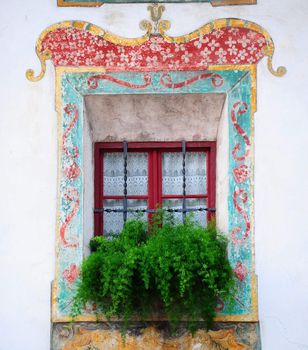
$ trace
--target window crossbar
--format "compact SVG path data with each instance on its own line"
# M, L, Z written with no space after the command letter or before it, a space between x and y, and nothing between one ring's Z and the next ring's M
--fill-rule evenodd
M131 209L117 208L113 209L109 208L96 208L95 210L94 208L94 213L104 213L102 212L111 213L153 213L157 212L157 209ZM208 208L201 207L197 208L168 208L164 209L165 211L170 212L179 212L183 213L192 212L200 212L204 211L211 212L216 212L216 208Z

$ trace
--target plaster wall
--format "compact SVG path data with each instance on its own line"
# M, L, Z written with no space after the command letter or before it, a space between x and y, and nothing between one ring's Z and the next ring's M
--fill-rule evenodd
M57 8L55 0L40 1L32 0L26 1L12 0L1 4L0 19L1 74L0 97L1 106L0 127L1 186L0 209L0 350L43 350L49 348L50 330L50 283L54 276L55 218L57 187L57 137L56 133L57 117L54 108L54 71L49 62L46 76L41 82L34 84L27 81L24 74L29 67L39 70L39 64L34 52L35 41L43 29L53 23L68 19L86 20L125 37L140 36L139 21L149 17L145 5L105 5L100 8ZM258 111L255 115L255 218L256 268L259 279L259 304L262 344L264 350L291 350L308 348L307 334L308 292L307 256L308 240L306 221L308 186L307 168L308 126L306 102L308 90L307 86L308 32L308 2L301 0L259 0L256 6L213 8L207 4L167 4L164 18L171 20L170 36L188 33L214 18L229 17L238 17L254 21L265 27L272 36L276 45L275 65L285 65L288 69L287 75L281 79L271 76L267 70L265 60L260 63L258 69Z
M89 122L93 131L93 142L102 141L174 141L179 140L202 141L212 141L216 140L218 127L225 99L225 94L179 94L153 95L142 94L138 95L129 95L85 96L85 104Z
M83 224L83 252L85 256L90 255L89 242L93 235L94 229L93 211L94 207L94 173L93 132L93 128L91 128L87 111L85 108L84 115L84 136L83 138L84 142L84 146L83 150L84 154L84 164L83 168L84 180L84 200L83 213L84 217Z

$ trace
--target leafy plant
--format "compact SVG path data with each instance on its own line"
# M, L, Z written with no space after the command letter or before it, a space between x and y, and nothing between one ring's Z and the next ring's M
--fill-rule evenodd
M137 313L144 319L158 311L166 314L173 327L177 326L181 320L186 319L192 331L196 321L203 320L206 328L210 326L213 320L218 297L229 298L234 284L232 269L227 258L227 239L217 231L214 223L210 223L206 228L196 225L190 217L184 224L176 224L170 216L162 221L162 213L159 212L148 228L146 223L136 220L128 222L120 234L110 239L101 236L93 238L90 243L92 254L84 260L82 267L81 278L76 295L73 309L76 316L87 301L96 304L98 312L102 312L109 318L115 316L127 322Z

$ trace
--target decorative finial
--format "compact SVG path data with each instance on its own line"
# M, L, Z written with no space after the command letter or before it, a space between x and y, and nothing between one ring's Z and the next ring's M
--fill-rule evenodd
M41 73L40 71L39 75L35 76L34 70L30 69L29 68L26 72L26 76L29 81L36 82L40 80L44 77L46 70L46 60L48 60L52 58L52 53L48 50L47 50L40 54L37 52L38 57L41 63Z
M162 15L165 10L165 6L160 4L152 4L147 7L147 9L150 13L151 18L151 22L148 20L144 20L140 23L140 27L144 30L145 30L150 34L161 34L161 35L167 30L170 28L170 22L166 20L161 20Z
M287 71L286 67L282 66L280 66L275 70L273 67L272 60L274 52L274 47L272 46L265 46L262 50L263 54L268 57L267 65L269 70L274 76L281 77L285 75Z

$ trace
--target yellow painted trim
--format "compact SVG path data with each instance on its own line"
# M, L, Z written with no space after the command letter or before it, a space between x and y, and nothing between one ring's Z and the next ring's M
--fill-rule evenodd
M73 318L69 316L64 316L52 319L52 323L68 323L73 321L76 322L105 322L110 321L105 316L99 315L93 315L87 314L89 315L84 315ZM225 315L217 316L214 320L214 322L259 322L257 314L251 313L253 314L235 315L231 316ZM145 319L141 319L140 317L135 317L130 320L134 321L149 321L147 322L156 321L165 321L169 319L161 315L154 315L153 317ZM122 321L119 319L115 318L111 318L111 321ZM189 319L184 319L181 321L189 321Z
M42 52L42 42L49 33L61 28L75 28L79 30L84 30L94 35L100 36L106 40L114 44L124 46L138 46L143 44L150 38L152 30L152 24L148 21L144 20L140 24L141 29L145 30L146 34L137 38L125 38L108 32L96 25L82 21L65 21L52 25L43 31L39 37L36 44L36 51L41 63L41 73L35 78L33 70L28 70L26 74L29 81L37 81L42 79L45 73L46 68L45 61L51 59L51 55L48 51ZM275 71L272 65L272 59L274 52L274 44L272 39L267 31L256 23L240 19L228 18L226 19L218 19L206 24L198 29L188 34L182 36L172 37L165 34L166 30L170 29L170 22L164 20L159 22L158 31L166 42L173 43L185 43L201 36L211 32L215 29L219 29L227 27L247 28L256 32L264 36L267 46L263 51L264 55L268 57L268 67L271 73L277 76L283 76L286 72L286 67L280 67Z
M52 284L51 309L52 321L57 318L58 286L60 275L60 264L59 260L60 250L60 205L61 201L60 184L61 175L62 157L62 140L63 136L62 131L62 103L61 84L62 72L56 67L56 82L55 86L56 90L55 101L55 107L57 114L57 197L56 220L56 243L55 248L56 258L55 279Z
M58 7L99 7L103 5L103 2L99 1L85 2L67 2L64 0L57 0L57 3Z
M58 0L57 3L59 7L99 7L103 5L105 3L102 1L82 2L67 2L64 0ZM219 1L211 0L210 2L212 6L216 6L237 5L246 5L257 4L257 0L229 0Z
M269 45L265 47L262 49L264 55L268 57L267 65L269 70L274 76L281 77L285 75L287 71L286 67L282 66L279 66L276 70L273 68L272 61L274 50L274 45Z
M257 0L230 0L218 1L212 0L211 3L214 6L218 6L235 5L248 5L257 4Z
M208 70L216 71L223 70L242 70L249 71L251 78L251 129L251 142L252 146L251 161L251 209L250 216L252 220L251 225L251 249L252 253L251 276L252 304L252 313L241 315L218 315L215 319L216 322L258 322L257 278L255 274L255 260L254 237L254 114L256 111L256 65L216 65L214 66L209 66ZM57 135L58 135L58 182L60 180L61 159L62 149L62 116L61 79L65 73L79 73L92 72L105 73L106 69L102 67L56 67L56 109L58 117ZM55 279L52 285L52 310L51 314L52 322L56 323L67 322L71 322L72 318L69 316L58 317L57 312L57 293L60 274L59 254L60 244L60 184L58 183L56 229L56 266ZM76 317L75 322L86 322L107 321L106 317L86 314ZM167 319L161 315L155 315L148 321L162 321ZM137 321L141 319L136 317L137 318L133 319Z

